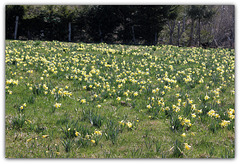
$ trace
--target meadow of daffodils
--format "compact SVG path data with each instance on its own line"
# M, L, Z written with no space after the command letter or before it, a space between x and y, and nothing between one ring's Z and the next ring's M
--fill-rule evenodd
M208 49L184 47L178 47L166 45L152 46L138 46L98 44L73 43L38 41L6 41L5 56L5 158L12 158L235 158L235 112L234 107L235 90L234 86L235 80L235 53L233 49Z

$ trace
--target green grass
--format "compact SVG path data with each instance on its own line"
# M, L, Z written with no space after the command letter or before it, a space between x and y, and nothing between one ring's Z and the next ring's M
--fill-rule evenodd
M235 158L235 122L234 99L235 65L234 50L224 49L213 49L191 48L160 45L156 46L136 46L96 44L31 41L6 41L5 74L6 83L5 106L5 158L12 158ZM62 104L59 108L54 107L56 103ZM211 109L216 113L210 114ZM185 147L186 142L189 148ZM181 135L185 133L185 138ZM208 95L209 99L204 98Z

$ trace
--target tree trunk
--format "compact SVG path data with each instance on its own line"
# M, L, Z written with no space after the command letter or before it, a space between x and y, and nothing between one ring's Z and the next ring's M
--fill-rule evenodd
M69 32L68 41L71 42L71 23L70 21L68 25L69 29Z
M200 39L201 31L201 26L200 28L201 24L200 18L198 19L199 23L198 36L199 44L198 45L200 48L201 44L201 37Z
M27 32L28 38L28 40L31 40L32 39L31 34L29 28L28 29L28 34Z
M218 48L218 43L215 38L214 41L216 48Z
M180 31L180 21L178 21L178 37L177 46L181 45L180 44L180 36L181 38Z
M157 35L158 36L157 32L155 32L155 37L154 41L155 39L154 44L156 45L158 41Z
M18 39L17 38L17 34L18 26L19 16L16 16L15 27L14 36L14 40Z
M185 31L185 15L183 18L183 26L181 34L180 38L182 35ZM185 46L185 42L183 42L183 46Z
M175 27L175 19L172 24L171 21L168 21L169 33L169 44L172 45L173 43L173 35Z
M180 39L183 33L184 31L185 33L185 15L183 18L183 23L182 32L180 28L180 23L182 22L178 21L178 37L177 46L180 46ZM183 46L185 46L185 44L183 41Z
M99 24L99 32L100 42L103 42L102 33L102 32Z
M198 46L198 42L199 38L198 37L199 25L198 20L194 28L195 29L193 35L193 44L194 46ZM195 35L195 39L194 37Z
M194 20L192 19L191 29L190 34L189 45L187 46L192 46L193 36L194 24Z
M232 16L232 48L236 47L235 46L235 7L236 6L232 5L233 8L232 13L233 11Z
M233 47L231 38L229 36L225 34L229 42L229 46L232 47Z
M136 43L135 34L134 30L134 26L132 26L132 31L133 41L135 45Z

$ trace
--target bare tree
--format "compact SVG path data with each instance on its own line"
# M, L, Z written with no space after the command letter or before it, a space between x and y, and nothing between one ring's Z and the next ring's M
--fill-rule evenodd
M216 6L217 15L214 17L212 29L213 33L213 43L217 46L225 47L229 47L234 48L235 30L235 16L234 5L222 5L220 6Z

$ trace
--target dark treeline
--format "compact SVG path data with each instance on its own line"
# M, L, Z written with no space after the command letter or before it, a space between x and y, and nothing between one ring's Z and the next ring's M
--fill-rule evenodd
M6 5L6 39L37 40L51 40L82 42L96 42L131 44L144 44L148 45L163 44L168 44L180 46L192 46L215 47L225 47L234 48L234 30L235 19L234 12L234 6L218 5L211 6L201 5L191 5L187 6L177 5L81 5L77 6L55 5Z

